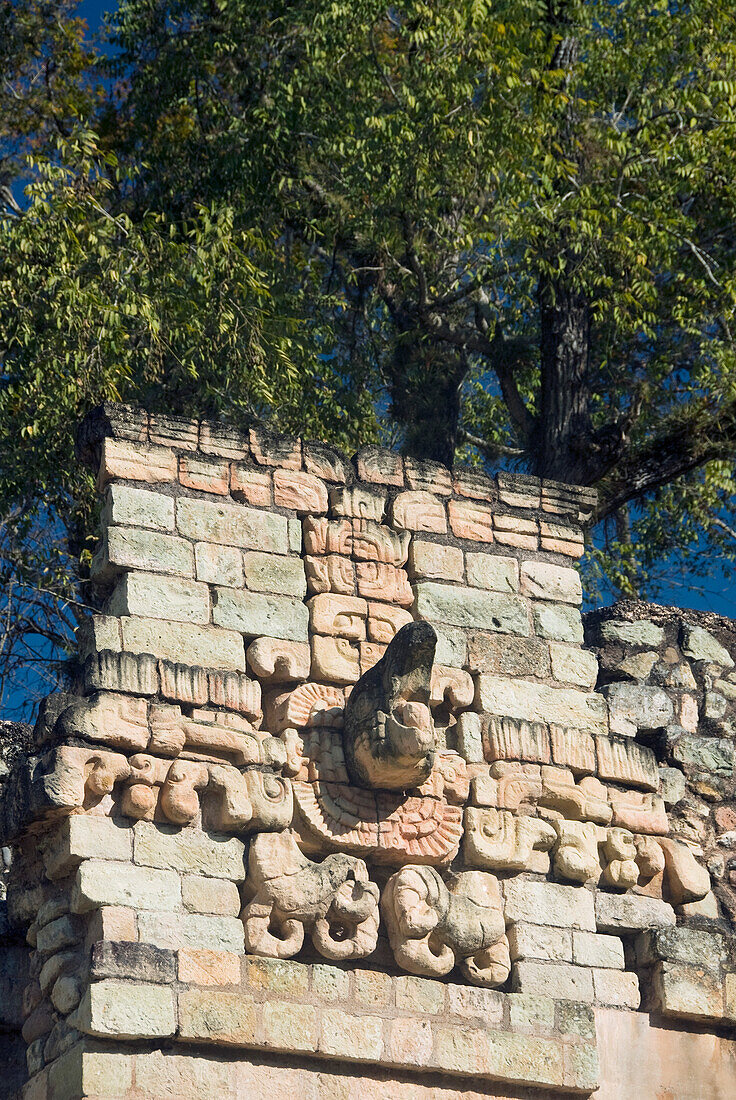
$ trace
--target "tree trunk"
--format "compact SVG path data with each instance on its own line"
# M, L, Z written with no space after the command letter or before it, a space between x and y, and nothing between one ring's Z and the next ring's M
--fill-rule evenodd
M586 484L590 465L587 453L591 440L590 394L588 388L588 376L590 341L590 321L588 303L584 294L567 286L564 280L549 281L542 278L538 290L540 317L540 356L541 378L538 438L535 471L539 476L574 484Z
M392 363L387 372L392 415L405 431L402 451L415 458L439 462L451 467L454 462L460 411L460 393L463 380L467 372L467 365L463 357L458 357L445 349L428 348L409 337L397 342L394 350Z

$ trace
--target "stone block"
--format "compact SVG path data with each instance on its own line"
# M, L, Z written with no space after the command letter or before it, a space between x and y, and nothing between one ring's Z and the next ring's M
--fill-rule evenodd
M323 1009L318 1046L319 1054L330 1057L343 1058L353 1061L380 1061L383 1053L383 1021L381 1017L368 1015L354 1015L338 1009Z
M298 1004L286 1002L268 1001L262 1008L262 1023L265 1046L288 1052L315 1052L317 1044L318 1014L316 1007L306 1004Z
M327 488L321 479L313 474L298 470L276 469L274 473L274 501L277 506L294 510L301 514L317 515L326 513L328 508Z
M674 711L672 700L661 688L649 685L630 683L613 683L600 689L609 702L612 732L625 732L615 728L616 722L631 723L635 729L653 730L665 727L672 722Z
M152 573L128 572L118 582L107 603L107 613L119 616L139 616L187 623L208 624L210 615L209 591L207 585L183 578L170 578Z
M566 963L548 962L532 960L524 960L512 964L512 990L519 993L540 994L557 999L590 1002L594 1000L593 976L590 969Z
M292 996L303 996L307 993L309 982L309 968L304 964L296 961L263 957L248 957L246 961L245 980L250 989L272 993L286 994Z
M312 597L307 601L311 629L315 634L334 635L352 640L366 640L366 620L368 616L368 605L365 600L354 596L339 595L324 593Z
M143 867L170 869L174 871L199 874L209 877L229 879L234 882L242 882L245 876L244 854L245 846L240 839L193 829L181 829L140 821L134 827L134 862Z
M621 620L608 620L600 623L599 630L602 641L640 647L653 648L659 647L664 642L664 629L650 621L645 619L632 622Z
M244 554L245 583L248 589L258 592L274 593L302 598L306 595L306 577L303 563L300 558L277 555L251 551Z
M707 968L678 962L658 962L652 971L652 993L656 1010L667 1016L684 1019L698 1019L721 1020L724 1015L724 991L720 978Z
M375 1009L393 1005L394 995L394 977L378 971L357 969L353 973L353 993L356 1003L362 1006Z
M594 774L596 770L595 742L591 735L580 730L550 724L550 738L553 763L571 769L575 775Z
M628 738L595 736L599 778L603 780L611 780L653 791L659 791L659 774L655 755L652 750Z
M240 992L227 992L216 990L189 989L180 991L178 998L179 1035L182 1039L201 1040L211 1043L240 1046L253 1046L256 1042L257 1023L261 1011L260 1007L244 999Z
M588 730L601 730L606 728L605 704L599 695L561 687L550 687L544 684L508 679L491 674L481 674L477 679L477 701L480 709L490 714L540 723L554 723L562 726Z
M445 466L431 461L418 459L406 456L404 462L407 484L410 489L427 491L443 496L449 496L452 492L452 479L450 471Z
M134 654L104 650L88 656L84 666L84 684L87 692L102 690L140 695L155 695L159 689L159 682L156 658L147 654Z
M242 922L237 918L211 915L170 913L141 910L138 914L139 941L153 944L159 947L177 951L183 948L232 952L243 955L244 951L244 935Z
M490 506L475 501L461 500L453 500L448 501L448 515L452 533L458 538L490 544L494 542L493 512Z
M179 481L184 487L217 495L229 495L230 467L227 461L212 459L207 459L200 456L188 455L182 455L179 459Z
M553 565L545 562L527 561L522 564L520 582L521 593L534 599L572 604L578 606L582 601L582 589L579 573L572 568Z
M314 635L311 639L312 658L311 675L316 679L341 684L356 684L361 674L359 646L346 639Z
M722 738L705 737L699 734L682 734L677 740L674 746L673 753L674 759L680 763L729 778L733 772L734 760L734 745L732 741Z
M236 462L231 464L231 494L235 500L242 501L254 506L267 507L272 504L272 472Z
M602 932L621 933L628 933L649 928L663 927L675 924L675 915L672 906L662 900L642 895L628 894L614 894L597 890L595 897L595 920L597 929Z
M36 937L36 950L41 955L54 955L81 942L83 935L83 926L78 918L67 914L50 922L38 930Z
M389 1038L386 1053L386 1061L403 1066L425 1066L431 1054L433 1042L430 1020L420 1020L413 1017L393 1019L390 1024Z
M191 545L184 539L158 531L132 527L110 527L104 530L101 547L94 556L90 567L91 577L100 582L106 582L112 579L119 573L126 570L136 570L185 577L194 577L194 557Z
M429 492L421 490L413 490L400 493L393 499L391 511L392 522L395 527L416 532L428 532L444 534L447 530L447 522L444 503L440 498Z
M74 1026L87 1034L103 1037L111 1036L122 1039L159 1038L173 1035L176 1030L176 1020L173 990L166 985L111 979L106 979L89 986L73 1018Z
M137 931L135 910L131 908L115 906L103 906L91 913L87 919L87 930L86 943L91 945L101 940L107 940L117 942L127 941L132 942L137 940Z
M299 470L301 466L301 440L268 431L261 428L250 428L249 433L250 448L256 462L263 465L269 465L291 470Z
M365 446L354 457L359 481L380 484L403 487L404 481L403 461L401 456L395 452L375 446Z
M538 636L547 639L571 643L581 643L583 639L583 630L581 616L579 610L573 606L548 603L535 602L532 606L532 614L534 633Z
M459 496L482 500L494 501L496 497L496 487L493 479L486 474L476 468L468 467L455 467L453 471L453 489Z
M185 948L180 948L177 953L178 961L178 978L180 982L203 986L215 986L240 985L242 956L231 952Z
M303 453L303 464L306 471L326 481L343 483L349 480L353 472L347 459L338 451L317 442L306 442L302 443Z
M124 906L165 910L175 909L181 905L181 890L179 876L171 871L163 871L122 863L89 858L83 862L78 869L71 900L71 907L74 912L84 913L103 905Z
M395 979L395 991L396 1007L401 1010L432 1015L442 1014L445 1009L446 989L444 984L436 981L424 978L405 975L401 975Z
M132 652L153 654L161 658L196 666L232 669L240 671L245 671L245 650L242 636L238 633L213 626L201 626L158 620L125 617L121 621L124 649Z
M552 674L555 680L562 682L574 684L590 689L595 685L598 674L598 662L595 654L572 645L551 641L549 645Z
M507 929L510 953L513 961L521 959L531 959L564 962L571 962L573 958L572 949L572 935L590 935L590 933L572 933L568 929L518 922Z
M471 672L492 672L510 676L537 676L541 678L549 677L550 672L549 646L542 640L535 638L515 638L513 645L509 645L507 637L477 631L470 634L468 638L468 667Z
M529 634L529 628L526 604L519 596L503 593L493 593L471 588L450 586L427 581L417 583L415 587L415 610L419 618L460 627L491 629L498 632L515 634L523 636Z
M75 814L62 821L51 835L42 852L44 864L48 877L53 880L63 878L76 868L82 860L94 858L129 862L132 858L132 829L109 818L93 815Z
M272 553L288 554L288 528L286 518L269 512L232 504L191 499L178 499L176 507L177 530L184 536L199 541L229 545Z
M572 931L573 960L577 965L601 968L623 970L625 966L623 944L622 940L617 936L605 935L581 931Z
M368 607L367 634L369 640L377 643L388 644L402 627L412 621L411 612L387 603L369 602Z
M277 682L306 680L310 674L311 651L308 643L292 642L280 639L260 638L250 644L247 651L248 665L256 676Z
M494 591L516 593L519 589L519 564L517 559L488 553L473 553L467 552L465 557L468 585Z
M507 760L521 760L529 762L550 763L550 748L548 728L545 723L533 723L511 718L499 718L492 714L488 717L483 736L484 756L488 761Z
M138 481L152 484L177 480L177 459L175 453L169 448L147 445L143 443L108 437L102 440L101 459L98 476L98 486L101 490L110 480Z
M522 923L569 929L580 929L586 931L595 931L596 925L593 894L584 887L575 887L518 878L513 878L504 883L505 913L507 924Z
M415 580L444 580L462 582L464 574L464 559L462 550L456 547L415 539L410 544L407 569L410 577Z
M149 944L131 942L117 942L103 941L93 944L91 959L91 976L93 980L111 978L131 980L161 984L172 983L176 980L176 960L173 951L162 949Z
M209 699L207 671L203 669L187 665L166 661L159 661L159 669L161 688L161 695L166 699L174 700L201 706L206 705Z
M101 651L118 652L122 645L120 622L116 617L112 616L93 614L84 620L77 630L76 639L78 656L80 661L84 661L89 657Z
M383 520L386 508L387 497L385 492L381 492L361 485L355 486L350 485L330 488L329 495L330 515L334 517L353 519L367 520L380 524Z
M215 584L227 587L238 588L242 587L244 581L243 566L243 555L240 549L235 547L208 543L196 543L195 548L195 566L197 580L211 584Z
M734 661L729 652L711 633L701 627L684 623L682 627L681 646L683 654L695 661L702 661L714 664L730 669L734 668Z
M337 967L319 963L315 963L310 966L311 974L311 986L312 992L319 1002L332 1002L348 1000L349 995L350 977L349 973Z
M458 751L468 763L482 763L484 759L483 750L483 745L480 715L467 710L458 716L456 730Z
M181 885L183 905L186 909L194 912L215 914L225 916L238 916L241 908L240 895L235 882L225 879L214 878L197 875L184 875Z
M650 966L659 961L670 961L681 962L696 966L703 966L718 972L724 956L725 945L723 936L698 929L679 926L655 929L643 932L635 940L637 962L643 966Z
M562 1086L564 1075L563 1046L558 1040L538 1038L524 1034L478 1029L457 1029L437 1028L435 1032L435 1047L430 1065L437 1070L526 1085L548 1086L557 1089Z
M149 429L149 436L150 442L158 445L175 447L176 449L197 450L199 435L199 425L197 421L188 418L157 413L150 416Z
M508 999L506 995L494 990L465 985L457 985L450 983L447 987L448 1006L447 1013L467 1019L475 1019L481 1021L485 1027L492 1027L501 1025L504 1015L504 1009Z
M295 641L308 641L308 612L303 603L289 597L242 591L224 588L215 588L213 596L213 620L215 624L251 637L266 636Z
M511 1031L550 1032L554 1031L555 1017L555 1002L551 997L535 994L514 993L508 997Z
M102 527L117 526L137 526L171 533L174 529L174 499L161 493L119 484L108 486L101 516Z

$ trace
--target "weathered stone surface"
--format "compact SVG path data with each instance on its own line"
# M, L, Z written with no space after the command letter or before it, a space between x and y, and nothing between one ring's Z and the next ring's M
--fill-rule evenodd
M352 684L357 682L361 674L360 652L357 644L346 639L323 636L312 636L311 641L312 660L311 667L311 675L316 679L341 684Z
M176 1029L176 1020L173 990L167 986L158 984L106 979L89 986L74 1017L74 1025L86 1034L101 1036L114 1036L119 1039L156 1038L173 1035Z
M483 746L480 715L467 711L458 716L457 729L457 740L458 750L467 762L482 763L484 758L483 753Z
M171 449L120 439L105 438L102 442L102 455L98 477L98 486L101 490L111 479L129 480L152 483L175 481L177 477L178 467L176 455Z
M546 962L533 960L524 960L514 964L512 971L512 987L514 991L522 993L541 994L557 999L590 1002L594 1000L593 977L590 969L565 963Z
M248 589L259 592L267 592L302 598L306 595L306 578L303 564L300 558L251 551L244 554L245 583Z
M664 1015L684 1019L702 1019L721 1020L724 1014L724 997L722 983L708 968L677 962L658 962L653 971L653 992L656 1008Z
M659 786L659 775L655 755L651 749L627 738L595 736L599 778L617 781L648 790L657 791Z
M251 637L266 636L295 641L306 641L308 637L308 612L303 603L285 596L279 596L221 588L216 588L213 594L213 620L215 624Z
M504 884L505 914L507 923L520 922L539 925L595 931L594 895L583 887L572 887L553 883L519 879L510 879Z
M417 580L444 580L462 582L464 573L464 558L462 550L457 547L419 540L415 537L410 544L407 568L410 578Z
M186 909L194 912L207 913L224 916L238 916L240 909L240 897L236 884L230 880L194 875L185 875L181 882L183 904Z
M555 679L562 682L574 684L587 688L591 688L595 685L598 673L598 663L594 654L574 646L552 641L549 645L552 674Z
M148 654L135 654L103 650L89 655L84 666L84 684L87 691L103 691L124 692L136 695L155 695L159 688L159 681L156 657Z
M96 980L107 978L117 978L162 984L171 983L177 978L174 952L143 943L115 942L104 941L93 944L91 962L91 977Z
M106 817L76 814L67 818L51 835L43 851L43 859L47 875L53 880L64 877L77 867L82 860L97 859L128 861L132 860L132 829Z
M492 672L510 676L536 676L543 678L550 676L549 646L539 638L515 638L513 645L509 645L507 637L503 635L496 635L476 630L468 635L468 666L471 672Z
M124 648L132 652L153 654L162 658L196 666L245 670L245 651L242 635L214 626L199 626L159 620L125 617L121 621Z
M247 658L249 666L255 675L261 678L277 682L288 681L306 680L310 674L311 652L308 643L295 642L264 637L252 642L247 651Z
M468 583L470 586L502 592L519 592L519 564L517 559L498 555L468 552L465 556Z
M242 957L232 952L183 948L177 952L178 960L178 981L203 986L239 985L240 981Z
M549 722L580 729L604 729L606 724L605 704L600 696L586 693L569 688L555 688L542 684L508 679L491 674L481 674L477 680L477 696L480 709L491 714L541 723Z
M707 631L701 627L684 623L682 629L681 645L683 653L694 660L712 663L730 669L734 667L734 661L729 652Z
M564 962L572 962L572 933L569 929L548 927L522 922L516 922L507 929L511 960L530 959ZM591 933L575 933L575 935L591 935Z
M626 894L621 895L598 891L595 896L595 910L596 926L599 931L614 933L631 932L648 928L663 927L675 924L675 915L671 905L658 899L640 895Z
M160 493L118 484L109 486L107 490L101 520L103 526L138 526L166 532L174 531L174 499Z
M116 862L89 858L81 864L78 870L71 901L72 910L81 914L102 905L108 905L167 910L173 910L181 904L181 889L179 876L171 871L162 871Z
M481 542L492 543L494 539L493 512L489 506L473 501L460 501L452 499L448 503L448 515L452 532L458 538Z
M625 733L624 729L617 729L614 723L630 723L635 729L652 730L667 726L672 721L674 710L672 700L660 687L630 683L613 683L601 689L609 704L611 716L612 731Z
M328 507L327 489L323 481L315 475L298 470L277 469L274 473L274 501L277 506L296 510L299 514L324 514Z
M641 998L638 979L636 975L619 969L601 968L593 968L591 972L593 977L594 990L596 1002L607 1005L634 1010L639 1008Z
M670 961L681 962L696 966L703 966L718 972L725 953L725 945L723 936L698 929L679 926L662 928L643 932L637 937L635 943L637 962L643 966L650 966L659 961Z
M94 556L91 565L91 575L97 580L102 582L112 579L123 570L137 570L183 577L194 577L194 557L191 544L184 539L164 533L143 528L127 527L109 527L104 531L100 550Z
M529 628L526 605L518 596L501 593L492 593L470 588L448 586L429 581L418 583L415 588L416 600L415 606L417 615L421 618L461 627L483 628L505 633L529 635Z
M310 598L307 603L311 628L316 634L335 635L353 640L364 640L366 636L366 620L368 616L368 605L365 600L354 596L347 596L324 593Z
M181 534L198 541L230 545L272 553L288 554L288 531L286 517L238 505L182 498L177 501L176 510L177 528Z
M245 848L242 841L234 837L226 837L197 830L178 830L141 821L136 824L134 830L134 861L141 866L170 869L190 873L198 873L213 877L230 879L237 883L245 878L244 854Z
M227 495L229 491L230 472L229 463L225 461L213 459L208 459L193 455L182 455L179 459L179 481L185 487L218 495Z
M532 606L532 614L534 633L540 637L564 642L579 643L583 641L583 629L580 613L575 607L550 603L535 602Z
M232 952L244 954L244 937L242 921L238 918L210 915L170 913L142 910L138 914L138 927L140 940L166 949L175 950L186 948Z
M238 588L243 585L243 555L240 549L235 547L208 543L196 543L195 548L195 564L197 580L229 587Z
M600 635L604 642L620 642L628 645L652 648L660 646L664 640L664 630L652 622L645 619L632 622L620 620L609 620L600 624Z
M230 485L232 497L236 500L245 502L250 505L266 507L272 503L272 471L260 469L243 463L233 462L231 466L231 478Z
M396 486L403 486L404 480L403 461L401 456L395 452L375 446L365 446L358 451L354 458L356 464L359 481Z
M674 746L673 755L678 762L719 775L728 776L732 774L734 763L734 743L726 738L714 738L698 735L682 734L677 740Z
M582 600L582 591L580 577L577 571L570 568L557 566L544 562L527 561L522 564L521 573L521 590L522 594L535 599L553 601L579 605Z
M579 965L600 968L609 968L623 970L625 965L623 943L619 936L605 935L581 931L573 931L572 938L573 959L575 963Z
M444 502L432 493L420 489L398 493L392 504L391 514L394 526L412 531L442 533L447 532L447 523Z
M120 579L107 604L108 613L119 616L139 616L188 623L205 624L209 622L210 610L209 592L207 585L190 580L165 577L154 573L128 572Z
M569 768L575 774L593 774L596 770L596 762L595 743L592 735L580 730L560 726L552 724L550 728L550 736L552 759L555 764Z

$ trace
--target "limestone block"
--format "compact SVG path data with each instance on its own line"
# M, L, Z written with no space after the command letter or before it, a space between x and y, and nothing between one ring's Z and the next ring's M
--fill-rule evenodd
M480 709L491 714L532 722L557 724L561 726L587 730L602 730L606 728L606 717L605 704L599 695L586 693L570 688L555 687L519 680L512 680L490 674L481 674L477 680L477 698Z
M452 499L448 503L448 514L451 530L456 537L469 540L490 543L494 542L493 523L493 511L489 506L473 501Z
M464 858L466 866L498 870L533 871L544 873L549 869L549 858L546 854L554 843L556 834L552 826L544 820L491 807L478 808L467 805L464 815Z
M514 963L512 970L512 988L514 992L544 995L556 999L589 1002L594 1000L593 976L590 969L573 965L568 963L539 961L529 959Z
M203 986L240 985L242 957L231 952L182 948L177 952L178 960L178 977L180 982Z
M183 914L141 910L138 914L138 928L140 940L166 949L175 950L186 948L244 953L243 923L239 918L189 913Z
M364 640L366 636L366 621L368 614L368 605L365 600L352 596L344 596L325 593L311 597L307 602L311 629L315 634L334 635L353 640Z
M659 775L655 756L652 750L628 738L595 736L599 778L610 780L657 792L659 785Z
M471 672L492 672L508 676L549 678L550 672L549 646L539 638L515 638L513 645L509 645L508 638L501 634L496 635L480 631L470 633L468 640L468 667Z
M197 580L211 584L216 584L227 587L240 588L243 584L243 555L240 549L235 547L200 542L195 544L195 566Z
M605 642L614 643L618 642L633 646L652 648L660 647L664 640L664 630L651 621L645 619L632 622L621 620L610 620L601 622L599 627L601 639Z
M85 619L78 628L76 636L77 650L80 661L84 661L87 657L103 650L114 652L119 652L122 646L120 624L118 619L112 616L93 614Z
M253 591L274 593L302 598L306 595L306 578L303 564L300 558L277 555L251 551L244 554L245 581L247 588Z
M647 680L654 666L659 660L659 655L656 651L635 653L621 661L617 666L617 672L624 677L639 681L643 681Z
M551 603L535 602L532 606L532 616L535 634L543 638L564 642L579 643L583 642L583 630L580 612L576 607Z
M251 637L262 635L294 641L307 641L309 612L302 602L288 597L241 591L223 588L215 588L213 596L213 620L215 624Z
M596 931L594 904L594 895L584 887L575 887L546 882L540 882L515 878L506 881L504 885L506 922L510 924L520 922L557 927ZM611 897L614 895L603 895L599 892L596 897Z
M197 875L185 875L182 880L182 900L185 908L190 911L225 916L238 916L240 911L240 896L236 884L230 880L213 878Z
M433 707L446 705L451 709L469 708L473 702L475 691L474 683L470 674L460 669L434 664L432 670L430 692L430 703Z
M514 1032L520 1031L535 1032L543 1031L550 1032L554 1030L555 1012L556 1002L551 998L534 994L527 994L517 993L509 998L509 1016L511 1028Z
M277 506L295 510L300 514L308 514L319 515L327 512L328 502L327 489L323 481L315 475L298 470L282 469L274 470L274 501Z
M245 1001L239 992L228 993L220 990L189 989L180 991L178 998L179 1035L184 1039L205 1041L209 1043L240 1046L255 1046L257 1021L261 1013L252 1002Z
M174 532L174 499L160 493L118 484L108 486L101 516L102 526L138 526L166 532Z
M241 459L246 457L248 453L248 447L246 438L238 429L221 423L201 422L199 434L199 447L204 453L235 459Z
M63 821L51 835L42 853L47 876L52 880L65 877L83 860L96 858L110 860L130 861L132 857L132 830L107 817L85 814L74 814Z
M167 986L157 984L108 979L90 984L73 1019L76 1027L87 1034L103 1037L114 1036L118 1039L157 1038L173 1035L176 1030L176 1020L173 990Z
M410 545L407 569L410 577L415 580L445 580L462 582L464 570L464 559L462 550L458 548L421 540L414 538Z
M450 586L427 581L417 583L415 587L415 611L420 618L456 626L492 629L499 632L523 635L529 635L529 628L526 605L520 597L504 593L493 593L471 588Z
M81 863L78 869L72 894L71 907L74 912L83 913L102 905L108 905L167 910L176 909L181 903L181 890L179 876L172 871L161 871L135 865L97 859L88 859Z
M294 642L263 637L256 640L249 645L246 655L249 667L258 678L278 682L306 680L310 674L311 652L308 643Z
M137 940L136 911L128 907L102 906L91 913L87 918L87 934L86 941L87 945L103 940L118 942Z
M101 490L109 481L115 479L154 483L174 481L177 479L177 459L172 449L155 446L149 446L143 443L107 437L102 440L102 452L98 478L98 486Z
M665 1016L683 1019L698 1019L721 1020L724 1015L724 993L720 978L705 966L674 962L659 962L654 966L652 988L656 1009Z
M337 1009L323 1010L318 1048L320 1055L356 1061L381 1062L383 1045L383 1021L381 1017L363 1014L353 1015Z
M666 809L670 809L683 799L686 793L686 780L684 774L679 768L669 767L659 767L662 796Z
M375 446L365 446L359 450L354 459L356 466L359 480L372 483L383 484L403 487L404 481L403 460L401 456L395 452Z
M243 842L235 837L226 837L193 829L180 830L139 821L134 828L134 857L136 864L147 867L162 868L189 873L199 873L210 877L225 878L237 882L243 881L245 875Z
M209 593L207 585L192 580L163 577L154 573L128 572L118 582L107 603L107 612L119 616L139 616L188 623L207 624L210 616Z
M683 623L681 642L682 651L684 655L696 661L703 661L721 666L730 669L734 668L734 661L727 649L711 634L701 627Z
M241 634L214 626L198 626L167 621L124 617L121 621L124 648L130 652L154 654L162 658L197 666L245 670L245 651Z
M549 763L550 759L549 733L546 724L539 722L528 722L523 720L497 716L493 712L488 719L483 732L484 758L490 761L503 760L518 760Z
M207 459L193 455L182 455L179 459L179 481L185 487L218 495L225 495L229 493L230 470L228 462Z
M450 472L445 466L431 461L418 459L406 456L404 462L407 484L412 489L427 491L443 496L449 496L452 492L452 480Z
M519 589L519 564L516 559L488 553L472 553L468 552L465 556L468 585L494 591L516 593Z
M388 645L402 627L413 621L410 611L385 603L371 602L368 605L367 635L371 641Z
M512 961L523 959L531 959L562 962L573 962L572 935L592 935L588 933L573 933L567 929L553 928L521 922L517 922L509 927L507 933Z
M386 506L386 494L363 486L342 486L330 488L329 492L330 516L368 520L378 523L382 522Z
M522 549L537 550L539 543L539 524L537 520L509 514L504 515L496 514L494 518L494 530L496 541L504 545L514 546Z
M272 504L272 472L234 461L231 466L230 490L234 499L254 506L267 507Z
M207 704L209 697L207 671L194 666L167 661L159 661L159 671L161 686L161 693L164 698L194 704L200 706Z
M499 500L513 508L539 509L540 505L540 483L538 479L509 473L505 471L498 471L496 477L499 493Z
M584 551L584 543L581 530L578 526L569 526L556 523L555 524L541 520L540 525L540 545L541 549L577 557L581 556Z
M718 973L725 956L725 942L722 934L706 932L700 929L677 926L646 931L637 936L635 943L637 961L640 966L650 966L659 961L681 962L694 966L703 966Z
M286 517L238 505L183 498L179 498L176 505L177 530L184 536L199 541L229 545L272 553L288 554L288 533Z
M651 835L664 834L670 830L663 799L651 792L621 791L611 788L607 794L613 810L612 823L636 833Z
M194 557L191 545L184 539L168 534L143 528L127 527L109 527L104 530L101 547L93 557L90 569L91 577L100 582L107 582L124 570L138 570L191 578L194 574Z
M470 467L456 467L453 471L453 489L460 496L475 499L493 501L496 496L496 486L493 479L478 469Z
M641 895L629 894L619 895L598 891L595 896L595 918L598 931L614 933L627 933L649 928L664 927L675 924L675 915L672 906L658 899Z
M309 592L317 594L331 592L347 595L354 595L356 586L355 571L355 566L351 559L337 554L329 554L322 556L307 555L304 559L304 568Z
M480 715L465 710L458 718L456 730L458 751L468 763L482 763L484 759Z
M734 747L733 742L725 738L705 737L699 734L682 734L677 740L674 746L673 753L675 760L684 765L689 765L698 769L712 772L717 775L728 777L732 774L734 763Z
M598 662L596 656L592 653L574 646L558 642L551 641L549 646L552 672L554 679L563 682L575 684L590 689L595 685L598 674Z
M316 679L342 684L356 684L361 675L360 660L360 652L357 645L346 639L314 635L311 639L312 662L311 667L311 675Z
M176 960L173 952L144 943L103 941L95 943L92 948L91 965L91 977L96 980L107 978L118 978L162 984L174 983L176 976Z
M184 417L167 415L158 413L149 416L149 438L152 443L165 446L171 446L178 449L197 450L199 434L199 425L197 421Z
M357 562L356 573L358 593L362 598L381 600L404 607L409 607L413 604L414 596L405 571L383 562Z
M666 874L667 897L675 905L701 900L709 893L711 884L708 869L697 862L691 849L685 844L674 839L660 837L659 842L664 854Z
M573 959L576 964L583 966L621 970L625 968L623 941L617 936L581 931L572 931L572 943Z
M88 740L110 744L116 747L131 749L145 749L149 739L148 716L148 704L146 699L107 692L98 692L72 704L59 717L57 728L65 737L80 737Z
M596 770L595 742L592 735L576 729L550 724L549 729L553 763L569 768L574 774L593 774Z
M359 561L372 561L385 562L398 567L404 565L407 559L411 536L409 531L394 531L387 527L368 521L357 520L352 522L352 529L349 542L354 558Z
M385 652L387 647L385 644L362 641L358 644L359 648L361 675L373 667L381 658Z
M256 462L263 465L270 465L298 471L301 467L301 440L284 436L270 432L261 428L250 428L249 433L250 448Z
M155 695L159 689L159 679L156 659L152 655L124 653L107 650L103 650L89 655L84 665L84 684L87 691L102 691L123 692L139 695Z
M522 594L535 599L573 604L577 607L582 601L582 590L580 577L577 571L571 568L557 566L545 562L527 561L522 564L520 581Z
M307 472L315 475L326 481L332 482L343 483L349 480L352 473L349 462L342 453L321 443L310 441L302 441L304 467Z
M398 528L419 532L447 533L447 523L444 502L432 493L421 490L412 490L400 493L393 500L391 511L393 525Z
M450 667L464 668L467 660L467 643L465 631L459 628L444 626L434 625L437 636L437 645L435 655L437 662Z
M595 998L596 1002L614 1007L635 1010L639 1008L641 998L638 979L636 974L623 971L605 968L593 968L592 971Z
M308 555L318 556L327 555L335 555L348 557L352 554L353 538L353 529L349 520L345 519L330 521L323 518L306 517L303 523L305 548Z
M633 725L634 729L652 730L665 727L672 722L674 710L672 700L661 688L649 685L628 683L613 683L600 689L609 702L612 732L627 732L627 724ZM623 721L623 729L616 726Z

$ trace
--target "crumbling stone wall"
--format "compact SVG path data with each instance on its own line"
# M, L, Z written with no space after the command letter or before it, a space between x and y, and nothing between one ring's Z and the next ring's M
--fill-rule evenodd
M76 688L46 700L28 754L11 772L0 805L3 839L16 848L7 898L9 922L31 947L23 1003L29 1098L223 1095L474 1096L630 1095L721 1096L734 1078L736 993L731 915L713 845L685 828L688 789L717 813L734 793L719 762L711 803L683 755L683 737L729 740L709 724L716 694L728 700L729 662L687 650L720 642L691 630L674 660L667 632L641 646L622 637L615 620L589 622L593 648L584 649L580 581L574 567L593 500L589 491L523 478L446 469L368 447L351 460L320 445L105 406L79 432L79 456L94 466L104 502L102 537L92 576L106 604L81 637ZM672 680L661 690L647 678L658 665L684 670L690 660L702 697ZM623 1036L632 1056L615 1052Z

